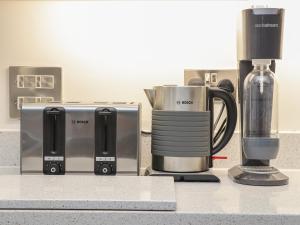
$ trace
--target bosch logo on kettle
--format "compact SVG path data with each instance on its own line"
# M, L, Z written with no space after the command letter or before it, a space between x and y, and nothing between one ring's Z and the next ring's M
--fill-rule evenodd
M193 101L191 100L179 100L175 102L179 105L189 105L193 104Z

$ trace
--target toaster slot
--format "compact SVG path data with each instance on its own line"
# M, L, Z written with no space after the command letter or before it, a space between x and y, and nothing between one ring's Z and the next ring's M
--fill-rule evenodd
M97 108L95 114L95 153L94 170L95 174L104 175L116 175L116 135L117 113L116 109L111 107L106 108Z
M48 107L44 109L43 142L43 173L51 175L63 174L65 173L65 112L64 108L60 107Z

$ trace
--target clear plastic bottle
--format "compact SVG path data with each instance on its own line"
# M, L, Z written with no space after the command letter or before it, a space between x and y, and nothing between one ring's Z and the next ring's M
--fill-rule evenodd
M244 153L248 159L255 159L264 160L276 158L279 146L278 129L278 93L277 95L278 85L273 72L270 69L271 60L260 59L252 61L254 68L247 76L244 82L243 119L244 120L243 127L243 137Z

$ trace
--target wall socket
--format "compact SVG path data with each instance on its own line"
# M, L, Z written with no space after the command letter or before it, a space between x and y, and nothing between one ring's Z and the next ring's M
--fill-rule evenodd
M234 90L233 95L236 99L237 95L238 75L238 71L235 69L214 70L201 70L185 69L184 72L184 84L187 85L206 85L211 87L215 87L218 85L219 81L224 79L228 79L232 82L234 86Z
M9 69L9 90L10 118L20 118L20 110L23 103L45 103L55 101L62 101L62 69L59 67L38 67L16 66L10 66Z

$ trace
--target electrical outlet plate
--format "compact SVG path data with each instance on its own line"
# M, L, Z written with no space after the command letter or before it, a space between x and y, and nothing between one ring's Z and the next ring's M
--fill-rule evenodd
M236 99L237 95L238 74L238 73L237 69L233 69L215 70L201 70L185 69L184 72L184 84L187 85L206 85L211 87L215 87L217 86L219 81L225 79L230 79L234 86L234 90L233 95Z
M9 69L9 90L10 118L20 118L20 110L23 103L45 103L53 101L62 101L62 69L59 67L38 67L16 66L10 66Z

